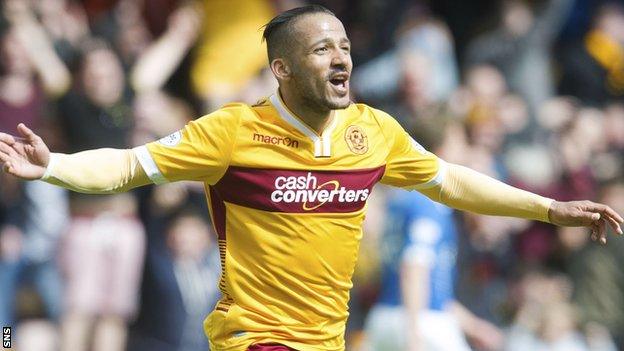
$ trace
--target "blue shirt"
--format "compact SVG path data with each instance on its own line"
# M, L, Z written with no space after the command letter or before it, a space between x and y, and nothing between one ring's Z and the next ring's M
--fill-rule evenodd
M431 310L443 310L447 303L454 299L455 266L457 253L457 231L454 221L452 209L434 202L417 192L412 192L396 189L391 189L389 195L386 210L386 224L381 246L382 268L381 292L378 300L379 304L398 306L402 304L400 281L400 271L401 263L405 261L415 262L430 267L429 292L430 301L427 307Z

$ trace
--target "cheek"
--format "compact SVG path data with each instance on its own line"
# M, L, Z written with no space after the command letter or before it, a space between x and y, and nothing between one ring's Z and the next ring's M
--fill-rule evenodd
M313 67L306 67L299 70L294 74L295 81L296 80L300 86L304 86L308 89L315 89L315 87L321 87L325 81L324 77L324 73L317 68Z
M311 79L316 80L320 80L325 78L327 71L330 66L329 62L322 56L315 56L306 61L301 65L302 71L305 71L305 74Z

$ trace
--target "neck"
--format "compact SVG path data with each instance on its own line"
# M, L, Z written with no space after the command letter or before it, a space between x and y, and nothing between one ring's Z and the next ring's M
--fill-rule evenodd
M278 89L278 92L287 108L291 111L304 123L313 130L319 134L323 134L321 133L330 122L333 111L329 109L325 110L314 109L303 101L300 97L291 93L286 89Z

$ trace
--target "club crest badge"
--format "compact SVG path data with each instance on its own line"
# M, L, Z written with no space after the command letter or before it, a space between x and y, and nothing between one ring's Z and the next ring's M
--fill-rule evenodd
M345 135L345 140L350 150L355 154L365 154L368 150L368 140L367 136L362 128L356 125L352 125L347 128Z

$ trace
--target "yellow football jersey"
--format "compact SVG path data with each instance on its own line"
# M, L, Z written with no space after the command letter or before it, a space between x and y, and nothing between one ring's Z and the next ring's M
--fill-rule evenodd
M427 188L440 184L444 174L444 163L433 154L425 150L406 133L394 119L385 113L362 104L352 104L346 109L333 111L330 122L321 135L310 129L287 108L277 93L255 105L231 104L188 124L184 129L160 140L134 149L141 164L154 183L183 180L195 180L204 182L212 219L218 236L222 269L219 286L224 296L203 323L213 350L245 350L251 343L280 343L299 350L344 350L344 335L351 279L356 261L367 200L376 182L411 189Z

